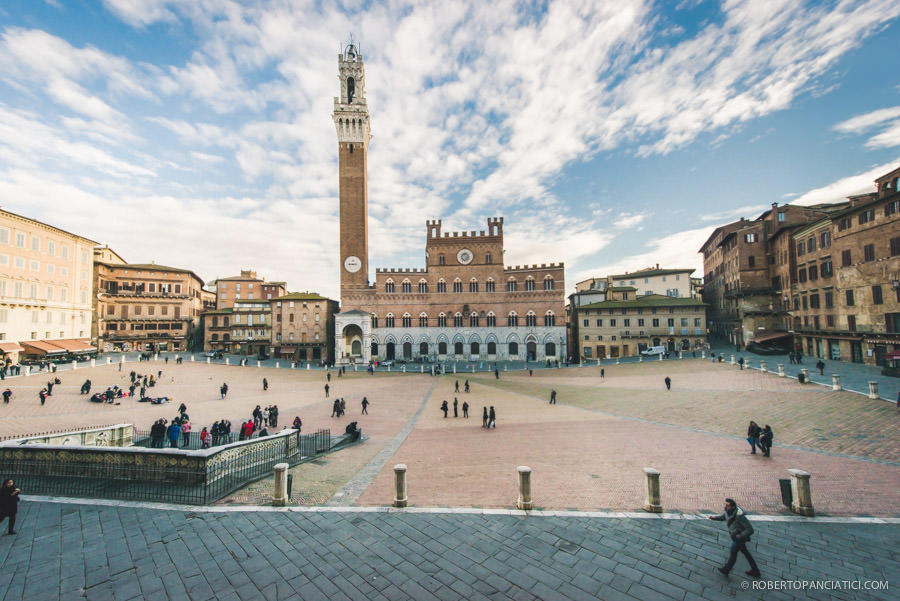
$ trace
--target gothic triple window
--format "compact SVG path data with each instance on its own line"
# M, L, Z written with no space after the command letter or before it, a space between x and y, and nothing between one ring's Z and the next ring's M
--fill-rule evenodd
M443 328L447 327L447 318L445 314L446 313L441 312L438 317L438 327L442 327Z
M529 327L535 327L536 325L536 316L534 312L533 311L529 311L526 316L526 326Z
M390 294L395 292L394 281L389 279L385 284L385 292Z
M518 325L518 317L516 313L514 312L510 312L508 316L508 324L506 324L510 327L517 327Z
M454 316L454 327L458 328L463 327L463 317L461 313L457 312Z
M385 327L388 328L393 328L394 326L394 317L392 313L388 313L388 314L385 318Z
M473 311L470 315L469 324L470 327L479 327L479 317L478 313L474 312Z
M407 279L402 282L402 292L405 293L411 293L411 285L410 281Z
M552 277L548 275L548 276L545 277L544 282L544 290L554 290L554 281Z
M419 327L424 328L428 327L428 319L427 314L423 313L420 314L419 319Z
M402 317L402 327L407 328L411 327L411 316L409 313L405 313Z
M544 326L555 326L555 316L552 311L547 311L544 317ZM643 321L642 319L638 321Z
M532 277L528 277L525 282L525 290L528 291L534 291L535 289L535 283L533 278Z
M478 281L474 278L473 277L470 281L469 286L469 292L472 293L477 293L478 291Z
M458 277L453 283L453 292L456 293L462 293L462 283L461 281Z
M507 283L507 292L515 292L517 289L517 283L515 279L510 279Z
M438 282L437 287L437 292L440 293L446 293L446 282L442 279L441 278Z
M418 292L423 294L428 292L428 285L426 280L423 279L419 281L418 286Z
M492 278L489 278L486 282L485 287L485 291L489 293L491 293L495 292L495 284Z
M487 327L496 327L496 317L494 313L490 311L486 317L486 323Z

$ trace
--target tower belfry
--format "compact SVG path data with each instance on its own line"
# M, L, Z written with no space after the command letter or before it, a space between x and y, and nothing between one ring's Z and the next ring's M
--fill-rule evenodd
M341 266L341 298L343 303L349 292L366 288L368 284L367 205L367 153L370 136L370 126L365 94L365 74L363 58L355 44L350 42L338 58L340 89L340 97L335 97L333 117L337 133L339 149L340 254Z

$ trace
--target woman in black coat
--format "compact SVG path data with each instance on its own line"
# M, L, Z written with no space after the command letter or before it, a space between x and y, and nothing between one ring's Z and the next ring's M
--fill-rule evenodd
M9 517L8 534L12 535L16 533L14 529L19 499L19 490L12 479L7 479L0 489L0 521Z

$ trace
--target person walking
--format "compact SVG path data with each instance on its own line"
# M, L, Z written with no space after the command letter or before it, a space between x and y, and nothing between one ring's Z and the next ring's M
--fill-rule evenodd
M549 404L556 404L556 393L555 389L551 389Z
M442 417L447 418L448 416L449 407L448 409L448 403L445 399L441 404L440 410L444 412L444 416Z
M816 368L820 371L820 375L824 375L824 373L825 363L820 359L816 364Z
M751 447L751 454L756 454L756 450L759 445L759 438L761 430L755 421L751 420L748 427L747 440Z
M495 368L494 372L495 378L495 379L499 380L499 370Z
M20 490L17 488L13 479L7 479L0 489L0 523L4 519L9 519L7 535L12 535L16 534L15 527L17 511L18 507Z
M465 393L469 393L470 391L470 387L469 382L466 378L464 385L464 389Z
M326 383L324 387L325 397L325 398L329 398L329 392L330 388L329 384Z
M6 388L3 392L2 394L3 398L3 403L5 404L9 404L10 398L11 400L12 393L10 388ZM900 398L900 395L898 395L898 398Z
M601 379L604 379L605 377L605 368L601 368Z
M760 447L765 457L770 457L771 448L774 436L772 429L767 423L762 430L760 436Z
M453 405L454 414L454 418L458 418L458 400L455 396L454 398Z
M464 419L469 417L468 412L469 407L468 402L464 401L462 407Z
M664 381L665 383L666 389L669 390L671 389L671 378L667 376Z
M482 428L487 428L489 423L489 419L488 410L486 406L483 406Z
M496 415L495 411L494 406L490 406L489 413L489 417L488 428L492 428L496 429Z
M203 427L200 434L201 447L204 449L210 448L211 436L209 432L206 427Z
M266 378L263 378L262 385L263 383L263 390L266 391L267 391L269 386Z
M717 568L722 575L728 576L736 561L738 552L742 553L746 558L751 568L745 574L758 578L761 574L755 561L746 546L754 532L753 528L743 511L732 498L725 498L724 513L717 515L709 516L710 520L726 522L731 541L728 560L724 566Z
M340 403L339 399L335 399L333 403L333 411L331 416L332 418L336 417L340 417Z
M364 396L361 402L362 408L362 414L368 414L367 409L370 403L365 396Z
M40 405L41 403L42 407L45 403L48 393L46 389L46 387L39 392Z
M455 387L454 391L455 393L459 393L459 382L457 379L455 382Z
M738 361L739 367L740 365L740 370L743 370L744 366L744 358L742 357L740 357Z
M223 400L227 397L228 387L227 383L223 383L220 388L220 393L222 401ZM142 387L142 397L143 395L143 391L144 389Z

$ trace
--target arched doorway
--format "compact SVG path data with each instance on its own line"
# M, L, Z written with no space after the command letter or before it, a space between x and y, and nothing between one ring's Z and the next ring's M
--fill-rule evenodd
M478 342L472 342L471 345L471 354L474 356L478 356L480 353L480 346Z
M411 360L412 356L412 344L409 342L403 342L403 358L406 360Z
M496 342L490 341L487 345L487 349L488 355L496 355Z
M532 361L536 360L536 342L530 341L526 344L527 358L528 361Z
M440 341L438 345L438 354L441 355L446 355L447 353L447 342L443 341Z
M391 360L395 359L395 342L387 342L386 347L385 357L387 360Z
M419 355L422 356L427 356L429 352L428 346L428 342L421 342L419 346Z
M463 343L461 342L456 342L454 345L454 353L457 355L462 355L463 353Z
M545 344L545 357L550 358L556 356L556 346L554 342L549 342Z
M379 347L377 342L372 342L371 345L371 356L373 359L377 357L378 357L378 351Z
M362 350L363 334L361 329L358 325L350 324L345 327L343 331L344 345L344 351L350 358L358 358L362 357Z

